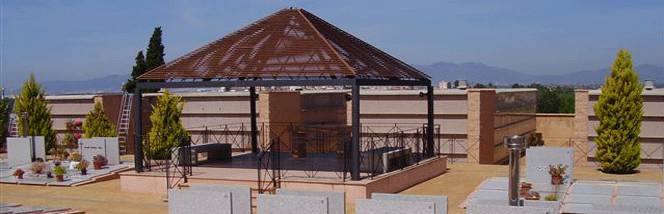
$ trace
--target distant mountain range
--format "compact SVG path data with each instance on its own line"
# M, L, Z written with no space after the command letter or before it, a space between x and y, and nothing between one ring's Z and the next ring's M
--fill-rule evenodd
M465 79L472 83L479 83L486 84L491 83L501 85L511 85L515 83L526 84L534 83L547 84L570 85L599 85L603 84L605 77L610 74L610 68L595 70L587 70L574 72L562 75L532 75L524 74L518 71L488 66L481 63L473 62L459 64L443 62L439 62L431 65L414 65L414 67L430 75L434 83L444 80L451 82L460 79ZM664 83L664 67L648 64L642 64L633 68L639 75L642 81L646 79L654 79L656 83Z
M459 79L464 79L474 84L479 83L485 84L492 83L496 85L511 85L515 83L524 84L536 83L545 84L572 85L599 85L603 84L605 76L610 75L610 69L591 70L579 71L561 75L532 75L524 74L518 71L495 67L485 65L481 63L474 62L458 64L444 62L440 62L430 65L414 65L414 67L430 75L435 85L442 80L444 80L452 82ZM120 92L121 86L131 76L127 75L110 75L103 77L78 81L48 81L42 82L42 86L46 89L48 94L72 94L99 93ZM664 67L648 64L644 64L634 67L634 70L639 73L641 80L648 79L654 79L657 84L664 84ZM14 94L21 89L15 89L4 94Z
M63 81L59 80L53 81L47 81L41 82L43 88L45 88L47 93L51 95L56 94L82 94L99 93L120 92L122 85L126 80L131 77L128 75L110 75L108 76L86 80L74 81ZM6 95L12 95L18 92L20 88L12 90Z

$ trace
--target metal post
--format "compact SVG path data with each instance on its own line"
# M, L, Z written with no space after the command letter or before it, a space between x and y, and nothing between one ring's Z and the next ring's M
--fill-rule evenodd
M510 150L509 159L509 182L508 197L510 206L520 206L519 199L518 191L520 167L519 163L522 150L526 147L525 137L516 135L511 137L505 137L504 140L505 147Z
M427 104L428 114L427 129L426 131L428 135L427 136L427 157L433 157L434 155L434 104L433 95L434 97L433 86L429 85L427 88L427 96L428 100Z
M352 132L351 155L351 180L360 180L360 118L360 89L359 84L356 83L352 85Z
M258 153L258 134L257 121L256 102L256 98L257 98L256 94L255 87L250 87L250 102L251 122L251 139L252 153Z
M139 172L143 172L143 163L142 134L142 96L140 88L136 87L134 90L134 107L133 111L135 112L134 129L134 153L135 171L141 173Z

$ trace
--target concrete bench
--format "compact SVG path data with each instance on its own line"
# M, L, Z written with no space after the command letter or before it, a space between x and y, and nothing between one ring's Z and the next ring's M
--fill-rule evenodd
M202 163L206 162L210 160L231 160L232 154L231 144L225 143L210 143L212 144L191 145L191 165L198 165ZM185 163L185 158L184 151L181 147L177 147L172 149L172 155L171 159L178 165ZM202 154L206 154L207 158L201 159L198 157Z
M413 162L412 156L412 152L410 148L396 147L382 147L362 152L362 162L360 168L361 172L369 172L373 173L377 172L386 173L407 166L411 165Z

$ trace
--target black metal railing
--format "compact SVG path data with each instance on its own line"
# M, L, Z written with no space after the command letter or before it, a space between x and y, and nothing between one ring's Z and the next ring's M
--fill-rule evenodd
M259 192L262 193L280 187L281 178L302 176L308 178L324 177L328 179L338 179L344 181L350 178L351 160L351 127L347 125L309 125L285 123L258 123L258 153L252 154L245 153L246 157L255 158L254 165L247 165L257 170ZM440 125L434 125L434 145L430 146L427 142L428 136L426 124L362 124L360 139L360 178L372 178L383 173L403 169L409 165L418 164L430 158L426 149L434 150L433 154L440 155ZM151 144L149 135L144 136L144 170L166 172L168 188L172 188L183 182L187 182L187 177L193 174L191 165L192 161L191 146L214 143L229 143L234 151L251 151L251 137L250 124L226 124L222 125L188 128L192 137L181 142L179 150L170 150L167 158L149 151L159 150L159 148L150 148ZM389 153L386 158L383 157L385 153Z

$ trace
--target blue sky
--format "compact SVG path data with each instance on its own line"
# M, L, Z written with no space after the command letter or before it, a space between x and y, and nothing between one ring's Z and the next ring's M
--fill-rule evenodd
M382 1L312 1L266 0L220 1L216 0L190 1L118 1L0 0L1 55L0 64L2 71L0 83L7 86L20 83L31 70L41 80L76 80L93 78L113 74L129 74L138 50L145 50L154 27L162 26L167 62L285 7L303 8L354 35L408 63L415 64L430 64L441 61L458 63L469 62L480 62L488 65L521 71L530 74L562 74L580 70L594 70L610 66L619 47L629 48L636 64L647 63L664 66L664 1L483 1Z

